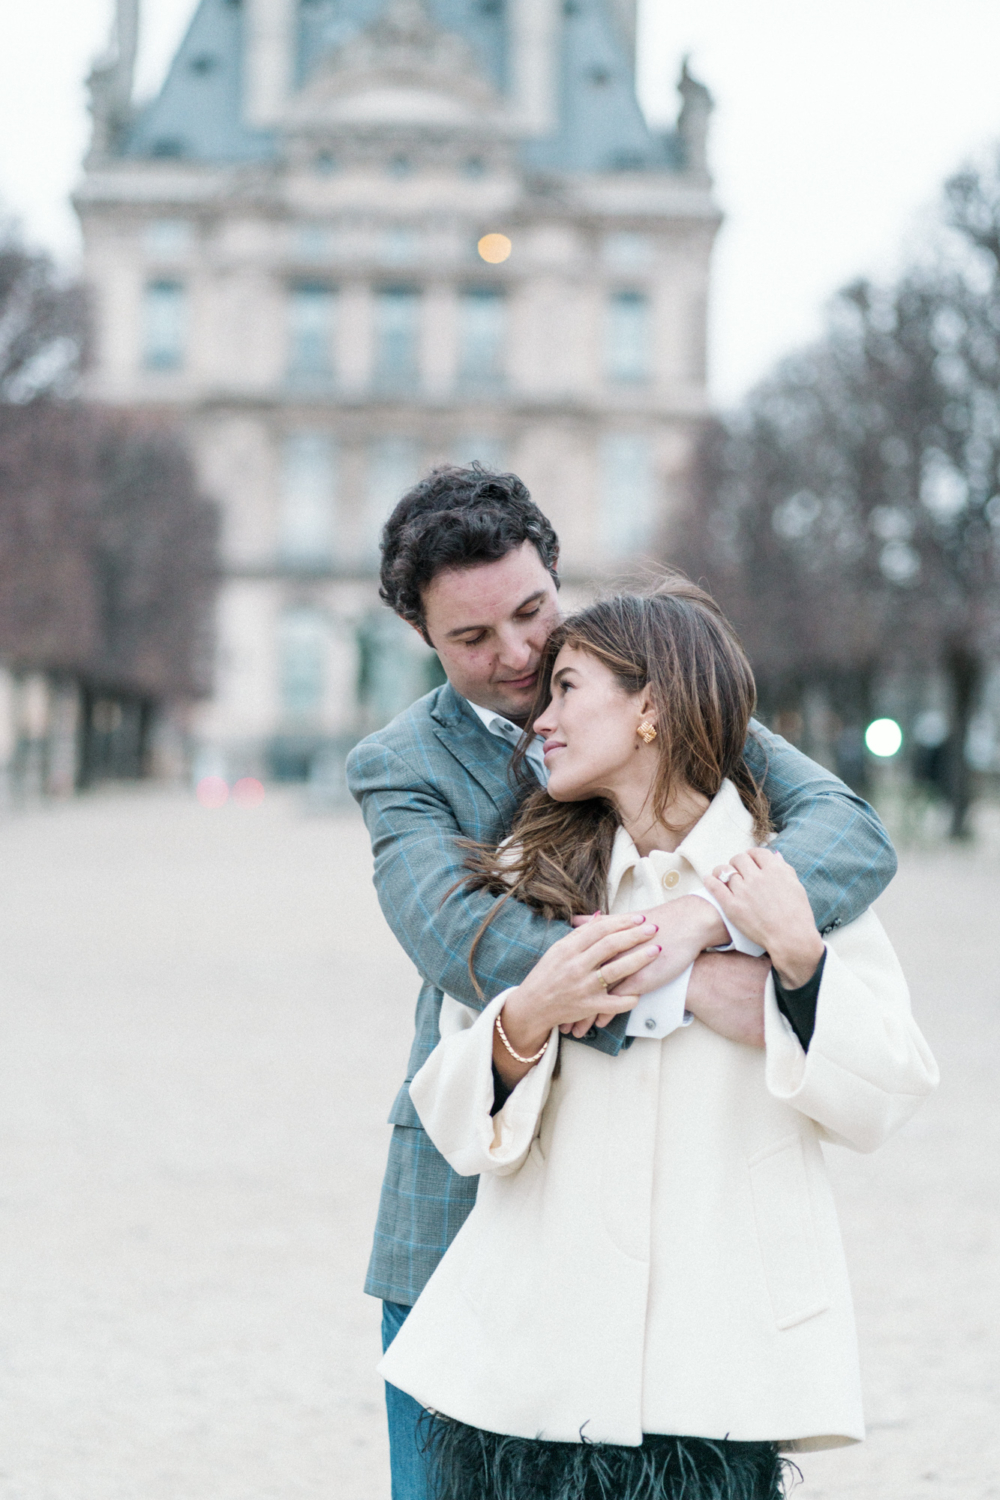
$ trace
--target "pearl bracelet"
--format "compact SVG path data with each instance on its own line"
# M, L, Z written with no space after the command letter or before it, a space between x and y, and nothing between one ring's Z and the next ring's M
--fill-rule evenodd
M539 1051L531 1057L525 1057L514 1050L509 1041L502 1025L501 1016L498 1011L495 1022L496 1029L504 1046L510 1055L521 1064L533 1064L540 1060L547 1050L549 1045L549 1039L547 1039Z

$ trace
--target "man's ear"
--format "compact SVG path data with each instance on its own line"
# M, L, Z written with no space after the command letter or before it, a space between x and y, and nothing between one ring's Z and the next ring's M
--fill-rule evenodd
M415 631L419 635L423 642L433 649L435 649L424 625L413 621L406 621Z

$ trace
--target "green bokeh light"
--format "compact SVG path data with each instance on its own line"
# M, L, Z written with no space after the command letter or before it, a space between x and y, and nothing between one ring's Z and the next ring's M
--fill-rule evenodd
M870 723L866 729L864 738L867 749L874 755L881 758L889 758L895 755L901 747L903 739L902 731L898 723L890 718L879 718Z

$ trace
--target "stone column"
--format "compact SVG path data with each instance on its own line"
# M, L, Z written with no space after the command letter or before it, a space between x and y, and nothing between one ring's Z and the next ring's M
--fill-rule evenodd
M439 397L452 394L457 376L458 356L458 311L456 290L453 284L430 282L426 288L423 306L421 365L422 383L428 395Z

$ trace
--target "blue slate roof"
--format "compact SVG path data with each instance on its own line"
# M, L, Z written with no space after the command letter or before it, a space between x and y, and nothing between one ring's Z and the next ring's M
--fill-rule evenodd
M178 157L219 163L264 160L276 154L275 134L247 127L242 117L243 6L236 0L201 0L173 60L159 95L141 111L123 145L123 155L143 157Z
M551 172L581 172L647 169L678 169L682 164L679 139L651 132L637 101L633 67L603 0L565 0L559 80L559 122L555 134L526 143L522 153L527 166Z
M522 149L524 166L549 173L680 168L679 140L650 131L635 98L634 68L603 0L564 0L559 85L559 122L552 136L526 143ZM201 0L157 97L141 111L122 145L123 155L135 157L177 157L219 163L268 160L277 153L277 133L249 128L242 118L243 7L240 0ZM386 0L299 0L296 81L305 82L326 52L375 20ZM477 54L486 75L502 90L507 86L508 39L504 0L429 0L430 9L441 28L460 34Z

